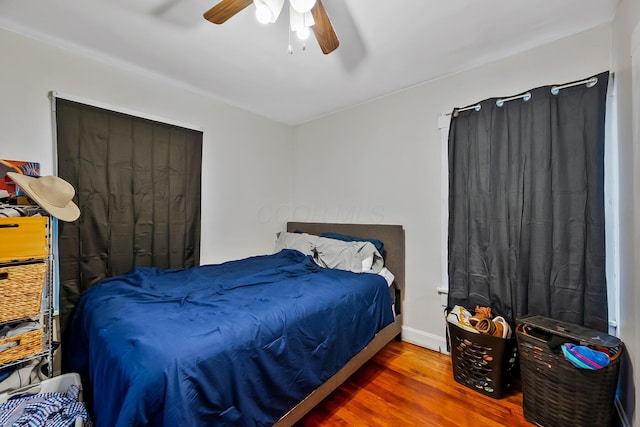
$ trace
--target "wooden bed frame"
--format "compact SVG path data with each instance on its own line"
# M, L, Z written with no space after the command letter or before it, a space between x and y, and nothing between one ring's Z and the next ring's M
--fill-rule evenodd
M395 319L393 323L382 329L364 349L353 357L345 366L305 398L274 424L278 427L292 426L313 408L331 393L389 342L395 338L400 339L402 320L402 304L404 292L405 266L405 236L403 227L399 225L353 224L320 223L291 222L287 224L287 231L292 232L298 231L310 234L319 235L324 232L331 232L366 238L373 238L381 240L384 244L384 253L385 265L396 277L393 285L394 295Z

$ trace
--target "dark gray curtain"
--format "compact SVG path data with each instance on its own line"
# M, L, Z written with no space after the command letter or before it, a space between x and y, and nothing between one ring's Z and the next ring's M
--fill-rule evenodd
M492 307L493 311L514 323L516 318L525 315L541 315L607 332L608 316L605 271L604 173L605 111L608 76L607 72L599 74L597 84L590 88L583 84L560 90L559 95L553 95L549 86L532 89L530 101L515 100L498 107L495 98L482 101L480 111L468 110L453 115L449 135L449 238L448 245L449 307L459 304L472 309L477 305Z
M64 331L81 293L104 278L122 274L137 266L153 266L162 268L191 267L199 264L200 250L200 211L202 132L195 131L57 98L56 103L58 174L76 188L76 196L74 200L81 210L79 221L71 223L59 222L60 308L61 329Z

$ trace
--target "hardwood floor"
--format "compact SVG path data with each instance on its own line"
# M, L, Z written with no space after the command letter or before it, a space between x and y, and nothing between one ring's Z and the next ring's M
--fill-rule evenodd
M297 427L330 426L454 426L458 427L471 426L475 427L506 426L533 426L524 419L522 411L522 395L517 386L502 399L495 399L485 396L459 384L453 380L450 356L445 355L404 342L393 341L384 348L340 387L297 424Z

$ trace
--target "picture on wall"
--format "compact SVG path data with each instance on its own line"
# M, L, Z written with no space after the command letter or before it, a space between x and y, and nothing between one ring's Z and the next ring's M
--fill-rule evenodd
M8 197L14 198L14 197L20 196L20 191L15 184L6 174L8 172L14 172L30 176L40 176L40 164L37 162L13 160L8 160L0 159L0 184L0 193L8 192Z

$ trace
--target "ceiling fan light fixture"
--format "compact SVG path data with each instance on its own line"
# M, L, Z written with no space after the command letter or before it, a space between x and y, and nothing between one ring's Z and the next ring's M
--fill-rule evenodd
M311 13L311 12L302 13L298 12L290 6L290 27L291 31L297 32L303 28L307 28L307 29L315 24L315 21Z
M275 23L277 19L280 14L284 4L284 0L254 0L254 4L256 8L256 17L259 22L263 24L271 23Z
M310 31L309 27L302 27L296 31L296 36L297 34L298 39L303 40L303 41L308 39L310 35Z
M256 8L255 12L256 18L261 24L267 24L271 22L272 15L271 12L266 5L262 4L256 4Z
M289 53L292 53L291 41L292 33L297 29L303 27L307 29L301 31L300 36L304 37L306 32L310 27L316 39L323 54L327 55L336 50L340 43L321 0L289 0L290 17L289 44ZM202 16L208 21L215 24L222 24L253 3L256 8L256 16L261 22L272 23L276 21L281 12L285 0L220 0L216 5L205 12ZM297 9L302 10L307 12L298 12Z
M308 12L312 9L316 2L316 0L289 0L291 7L300 13L304 13Z

